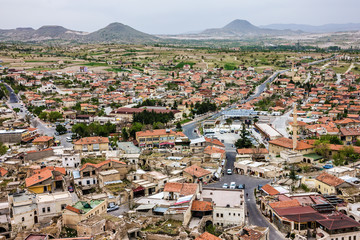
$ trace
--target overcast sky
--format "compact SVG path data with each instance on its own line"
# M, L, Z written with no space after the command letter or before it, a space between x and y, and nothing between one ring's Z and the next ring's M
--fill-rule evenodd
M265 25L275 23L293 23L319 25L329 23L360 23L360 16L358 12L360 8L360 0L301 0L297 1L291 0L173 0L0 0L0 29L6 29L20 27L29 27L38 28L44 25L60 25L70 29L91 32L99 29L113 22L120 22L147 33L156 34L167 34L182 33L210 28L221 27L236 19L245 19L256 25Z

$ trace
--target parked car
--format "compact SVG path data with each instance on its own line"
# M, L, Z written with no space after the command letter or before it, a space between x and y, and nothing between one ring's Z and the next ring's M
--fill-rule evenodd
M235 182L231 182L230 185L230 189L235 189L236 187L236 183Z
M226 183L224 183L222 187L222 188L226 189L225 188L227 189L228 188L228 184Z
M70 137L66 137L66 141L68 142L72 142L74 140Z
M74 192L74 188L72 186L68 186L68 191L70 192Z
M109 203L107 210L107 212L114 211L119 209L119 206L113 203Z
M245 189L245 184L240 184L236 187L239 189Z
M322 167L325 169L329 169L333 168L333 165L331 164L327 164Z
M232 170L231 169L227 169L227 173L228 175L232 175Z

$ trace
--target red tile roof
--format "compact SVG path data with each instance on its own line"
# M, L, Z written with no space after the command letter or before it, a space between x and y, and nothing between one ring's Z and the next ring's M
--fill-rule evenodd
M81 211L78 209L69 205L68 206L67 204L66 209L76 213L81 214Z
M29 187L42 182L52 177L53 176L52 171L47 169L47 170L44 171L38 174L36 174L32 176L25 179L26 187Z
M80 139L74 143L75 145L92 144L109 143L109 139L106 137L85 137Z
M276 195L280 193L279 191L278 191L270 185L268 184L267 184L263 186L262 189L264 191L268 194L271 195Z
M7 170L2 167L0 167L0 175L1 177L5 176L8 172Z
M273 202L269 204L272 208L282 208L293 207L300 206L300 204L298 200L296 199L292 199L294 200L283 201Z
M33 143L38 143L47 142L54 139L53 137L49 136L40 136L42 137L35 138L33 141Z
M293 147L293 140L288 138L283 137L281 138L280 138L269 141L269 144L272 144L280 146L285 148L292 149ZM298 141L297 144L296 150L302 150L307 149L314 148L312 145L308 144L304 141Z
M335 187L345 182L345 181L333 175L329 174L325 172L322 173L315 179L326 184L330 186L334 186Z
M183 196L195 194L197 190L198 186L198 184L194 183L179 183L176 182L172 183L166 183L164 187L164 192L176 192L181 194L179 195L185 195Z
M267 149L265 148L258 148L260 149L254 148L243 148L241 149L237 149L237 153L240 154L267 154L269 153Z
M221 238L215 236L207 232L204 232L204 233L200 235L200 236L195 239L196 240L221 240Z
M205 176L209 174L211 174L211 172L196 165L192 165L192 166L185 168L184 171L185 172L189 174L198 178Z
M212 203L210 202L204 201L194 200L192 204L192 206L191 210L194 211L212 211L213 209Z
M351 218L339 212L335 213L337 214L327 216L327 219L323 219L317 220L318 223L323 226L330 230L336 230L340 229L351 228L355 227L356 228L360 227L360 223L359 223Z
M177 133L172 130L171 130L167 132L167 130L165 129L157 129L153 130L149 130L136 132L136 138L139 137L153 136L168 135L174 135Z
M86 163L81 167L80 171L81 171L87 167L88 166L94 167L95 168L99 168L111 162L114 162L126 165L126 164L127 163L123 162L117 160L111 159L110 160L106 160L101 162L97 164L90 163Z

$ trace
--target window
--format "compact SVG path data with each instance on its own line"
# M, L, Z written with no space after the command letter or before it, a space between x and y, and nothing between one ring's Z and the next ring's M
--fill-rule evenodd
M94 184L96 184L96 180L94 178L93 183Z
M236 216L235 212L234 214L233 212L233 216Z
M219 217L219 213L218 214L217 212L216 217Z
M231 216L231 213L229 213L229 216Z
M95 175L95 170L93 170L92 173L92 175Z
M240 218L240 213L238 215Z
M24 216L23 218L22 216L22 222L26 221L25 220Z
M61 210L65 209L67 205L66 204L62 204L61 206Z
M50 212L50 207L47 207L47 211Z
M45 213L46 211L46 209L44 208L42 208L42 212Z
M90 184L90 180L87 180L87 184L89 185Z
M223 218L223 214L221 214L221 218Z

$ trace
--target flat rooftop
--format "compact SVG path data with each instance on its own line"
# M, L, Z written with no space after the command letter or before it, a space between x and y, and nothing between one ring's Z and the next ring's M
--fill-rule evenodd
M242 206L244 206L244 194L243 190L217 189L212 189L208 188L210 189L203 189L201 196L202 200L207 200L211 199L212 203L213 201L215 205L221 207L225 207L228 205L231 207L240 207L242 202Z
M79 201L72 206L73 207L77 209L82 210L84 213L85 214L103 202L103 200L91 200L90 202L80 201ZM90 207L87 206L90 205Z

